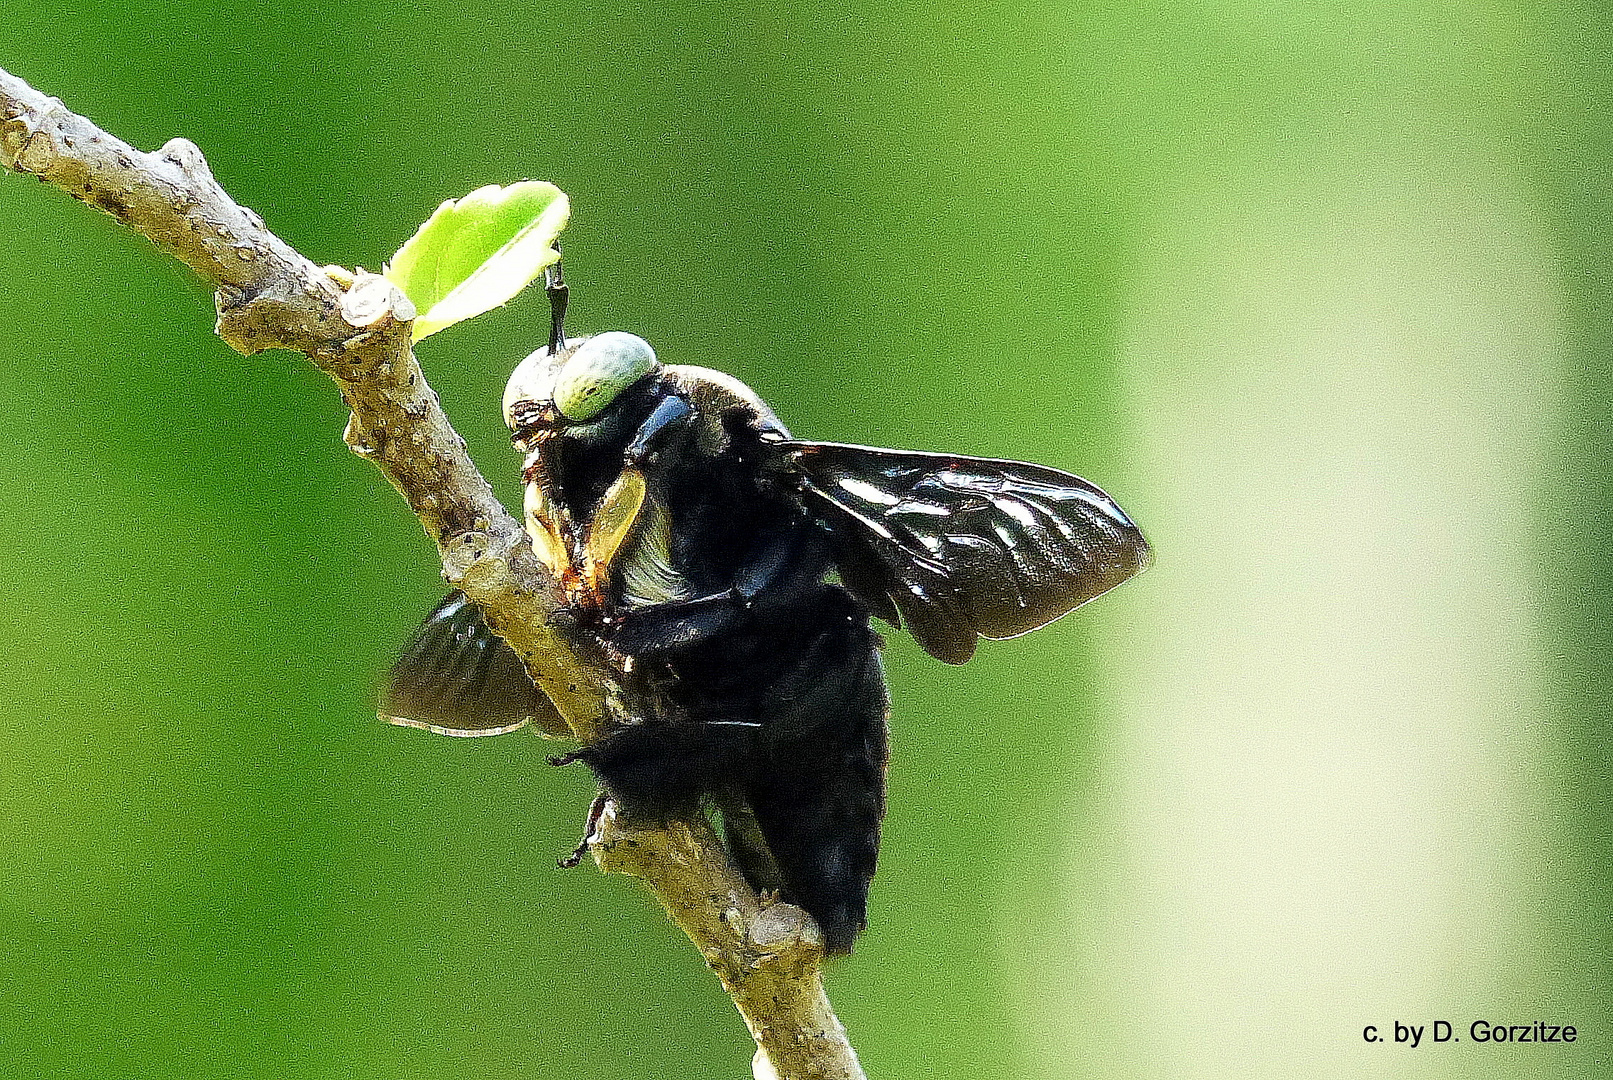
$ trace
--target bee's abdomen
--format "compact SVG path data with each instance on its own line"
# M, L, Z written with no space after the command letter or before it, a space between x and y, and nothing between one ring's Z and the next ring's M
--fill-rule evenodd
M580 753L625 812L659 817L690 812L703 797L741 798L748 804L772 857L772 866L748 865L741 849L733 853L757 888L781 885L784 898L805 908L820 924L830 953L846 953L866 923L867 896L875 869L885 805L887 694L875 636L865 611L840 587L826 585L765 623L709 641L666 662L672 681L665 691L678 707L679 720L649 720L621 729Z
M847 953L866 924L867 897L876 866L885 801L888 699L875 636L864 617L824 628L796 673L775 688L776 711L761 734L766 749L745 786L745 794L778 867L785 897L807 909L821 925L829 953Z

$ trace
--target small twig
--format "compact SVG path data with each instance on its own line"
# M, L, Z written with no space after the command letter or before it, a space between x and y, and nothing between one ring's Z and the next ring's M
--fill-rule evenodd
M245 355L276 348L301 352L335 381L352 413L344 439L355 452L373 462L406 499L440 552L445 577L481 605L491 626L513 646L580 739L593 739L607 715L616 675L601 659L566 636L563 594L531 550L520 523L500 504L466 452L412 354L409 323L416 313L407 298L381 276L318 267L270 232L256 213L235 203L214 180L199 149L177 137L152 154L136 150L0 69L0 165L39 178L108 213L193 269L215 286L219 337ZM607 811L592 845L601 868L642 878L717 973L757 1040L756 1076L792 1080L860 1080L863 1073L821 986L822 937L804 911L787 904L765 905L742 880L705 822L674 822L664 828L627 827Z

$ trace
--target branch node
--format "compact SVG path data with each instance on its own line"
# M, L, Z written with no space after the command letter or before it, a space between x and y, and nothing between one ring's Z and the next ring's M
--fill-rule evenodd
M48 136L40 139L41 132L24 125L19 133L22 137L17 141L15 151L12 151L10 139L7 144L7 153L13 168L42 176L48 169L55 157L55 148L52 141ZM27 118L23 116L20 120L26 125Z
M295 298L288 298L275 289L254 293L251 289L225 283L215 293L216 322L215 331L229 346L244 355L253 355L268 350L294 347L289 343L306 339L306 334L299 333L306 324L306 304Z
M408 322L414 319L417 313L413 303L391 282L379 275L362 272L355 276L354 283L341 295L340 308L344 320L354 328L367 330L383 327L386 321Z
M157 151L163 160L174 165L195 182L216 187L216 182L201 150L190 140L180 137L172 138Z
M361 421L356 413L351 413L343 433L343 442L357 455L366 459L374 459L380 455L380 447L374 444L363 429Z
M474 591L495 579L502 579L508 575L508 565L503 551L495 551L494 538L486 532L473 530L456 536L443 546L442 559L444 577L452 585Z
M758 949L771 953L793 950L805 946L821 950L823 945L821 933L816 924L803 909L795 905L779 902L763 908L751 922L748 935L750 943Z
M752 1066L754 1080L780 1080L779 1075L770 1060L765 1050L759 1046L753 1057Z
M68 112L63 103L55 97L45 98L42 107L30 110L25 103L18 101L9 102L5 117L0 127L0 150L7 168L39 175L44 173L56 156L56 148L48 137L35 149L38 136L52 115Z

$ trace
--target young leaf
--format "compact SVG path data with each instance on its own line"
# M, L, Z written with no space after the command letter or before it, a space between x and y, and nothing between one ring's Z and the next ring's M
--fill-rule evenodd
M489 184L457 200L446 200L395 255L382 273L413 302L420 313L412 326L415 341L507 302L560 256L552 245L570 217L566 194L547 182L524 181L504 187Z

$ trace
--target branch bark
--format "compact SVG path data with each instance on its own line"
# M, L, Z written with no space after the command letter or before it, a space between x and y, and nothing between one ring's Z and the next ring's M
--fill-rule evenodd
M531 550L520 522L499 503L449 423L412 353L409 326L416 313L407 298L381 276L318 267L270 232L256 213L235 203L214 179L199 148L178 137L151 154L138 151L0 69L0 164L34 176L111 215L214 284L219 337L245 355L276 348L301 352L335 381L352 414L344 438L354 452L374 463L406 500L439 550L445 578L481 606L490 625L513 646L580 739L593 739L610 716L617 676L598 653L568 636L563 593ZM651 827L621 822L608 807L590 844L602 869L641 877L719 977L758 1043L753 1068L759 1080L861 1080L863 1073L821 986L822 940L811 919L792 905L763 902L746 884L703 819Z

